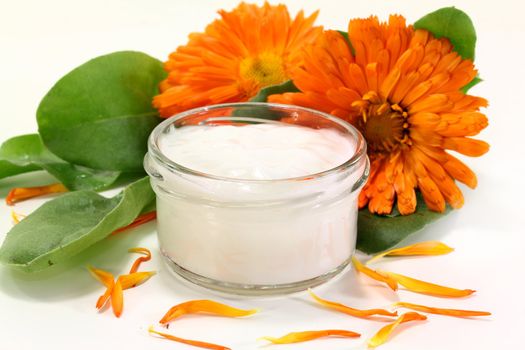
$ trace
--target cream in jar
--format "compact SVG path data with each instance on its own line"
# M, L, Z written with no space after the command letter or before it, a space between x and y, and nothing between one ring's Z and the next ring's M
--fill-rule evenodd
M356 135L337 128L314 128L275 121L262 120L256 123L182 125L168 124L155 137L156 154L162 154L162 160L149 155L145 166L152 177L152 183L157 195L158 234L161 250L174 270L184 277L205 286L231 292L246 293L273 290L288 291L302 289L320 283L345 267L353 253L356 238L357 200L356 188L363 182L367 168L366 156L350 168L344 166L363 147Z

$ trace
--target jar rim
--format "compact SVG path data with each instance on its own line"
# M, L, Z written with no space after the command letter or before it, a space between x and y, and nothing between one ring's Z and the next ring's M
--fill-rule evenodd
M168 118L155 127L148 139L148 153L146 157L151 156L162 165L171 171L175 171L194 176L208 179L227 182L250 183L269 183L292 182L319 179L352 167L365 157L367 148L365 139L359 131L349 123L341 119L317 110L294 105L260 102L240 102L238 103L229 103L210 105L196 108L182 112ZM350 158L343 163L335 167L319 172L296 177L273 179L251 179L235 178L211 174L186 167L168 158L158 147L157 142L161 134L170 126L177 121L197 113L229 108L248 107L256 107L261 106L289 111L301 111L311 113L319 117L335 123L342 127L351 134L356 141L356 149Z

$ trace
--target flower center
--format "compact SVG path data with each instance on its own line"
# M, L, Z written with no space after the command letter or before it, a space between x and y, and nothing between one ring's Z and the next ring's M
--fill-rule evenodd
M363 134L367 142L369 149L374 152L390 152L403 145L411 145L411 141L409 137L409 125L407 121L408 115L398 104L391 104L387 101L382 101L375 92L369 92L363 96L362 100L354 102L353 106L359 108L361 117L357 122L357 127Z
M255 57L249 57L242 60L240 64L240 74L242 78L255 82L260 88L281 83L287 79L283 64L283 59L279 56L275 54L267 52L265 52Z

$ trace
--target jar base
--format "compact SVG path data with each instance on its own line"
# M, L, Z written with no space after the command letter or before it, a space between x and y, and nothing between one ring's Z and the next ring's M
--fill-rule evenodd
M220 281L203 276L190 271L182 267L176 263L167 256L163 254L164 261L173 273L191 283L208 289L222 293L246 296L263 296L288 294L303 291L320 285L327 282L346 269L352 258L346 260L336 268L324 274L311 279L296 282L292 283L268 285L264 284L243 284Z

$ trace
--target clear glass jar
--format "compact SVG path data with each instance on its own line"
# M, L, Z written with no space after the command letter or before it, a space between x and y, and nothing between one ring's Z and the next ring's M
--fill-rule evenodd
M199 285L219 291L237 294L266 294L295 292L321 284L342 271L350 261L355 249L358 205L357 196L368 176L369 166L364 138L353 126L337 118L317 111L295 106L261 103L240 103L210 106L196 109L173 116L157 126L150 137L144 165L151 178L152 186L157 195L157 226L160 249L169 267L180 276ZM255 123L290 123L315 129L332 128L354 140L355 152L346 162L332 169L315 174L306 174L300 177L275 180L246 180L209 175L180 165L167 158L159 147L158 139L171 128L182 128L189 125L206 125L211 126L227 124L240 127Z

